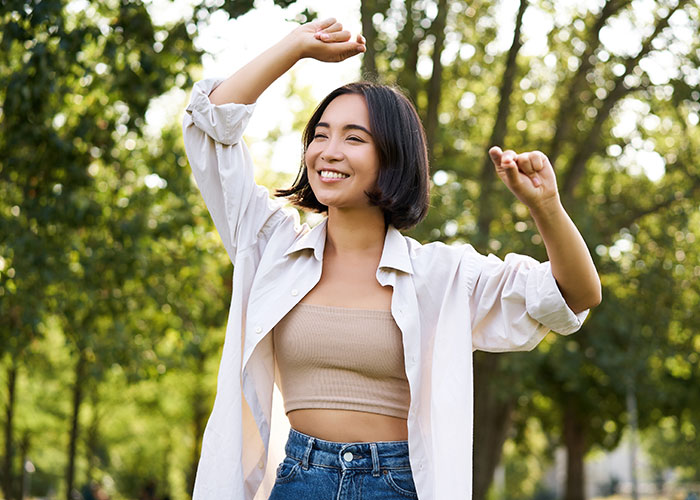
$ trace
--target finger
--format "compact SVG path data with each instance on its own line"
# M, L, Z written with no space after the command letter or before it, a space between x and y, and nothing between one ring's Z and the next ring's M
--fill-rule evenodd
M365 37L360 34L358 34L356 38L357 43L365 45L366 44L366 40Z
M337 22L336 19L331 17L332 18L327 18L318 22L317 28L317 32L325 29L331 26Z
M526 153L519 155L517 163L522 172L526 174L530 179L535 188L541 186L541 179L538 172L541 172L544 167L543 159L544 155L538 151Z
M516 160L518 155L514 151L509 149L504 151L501 157L501 164L511 164L511 163L517 167L517 162Z
M488 152L493 163L496 166L500 165L501 160L503 152L500 147L496 146L494 146L490 148Z
M329 33L340 31L344 28L340 22L337 22L322 31Z
M360 44L353 41L347 41L349 42L329 43L323 42L325 45L323 52L318 55L317 59L322 61L331 62L339 62L356 55L365 52L366 48L364 44Z
M534 172L539 172L545 167L545 163L546 157L544 154L539 151L535 151L531 153L531 161Z
M343 60L358 54L366 51L366 45L354 42L343 42L333 46L336 50L335 49L336 59L339 60Z
M342 29L342 24L338 22L336 22L333 24L323 29L317 30L314 34L315 38L318 39L322 39L322 35L325 34L341 31Z
M523 153L516 156L515 161L519 169L526 175L530 176L535 173L533 169L531 154L529 153Z
M509 187L513 188L519 186L521 179L519 170L517 166L514 162L509 162L506 166L501 162L501 169L505 172L507 179Z
M320 40L324 42L334 43L341 42L346 42L351 39L351 35L349 31L345 30L337 32L331 33L322 32L320 35Z

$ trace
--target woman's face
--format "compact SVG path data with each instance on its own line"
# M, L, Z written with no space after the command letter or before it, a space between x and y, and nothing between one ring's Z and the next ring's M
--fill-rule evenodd
M318 201L330 208L361 208L371 206L366 193L373 190L376 184L379 168L378 153L370 130L368 110L364 96L356 94L345 94L337 97L327 106L315 128L313 139L306 149L305 162L310 185Z

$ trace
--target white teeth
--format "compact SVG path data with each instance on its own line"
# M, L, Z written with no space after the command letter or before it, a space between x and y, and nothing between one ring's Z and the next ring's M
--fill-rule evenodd
M330 179L341 179L349 177L349 175L337 172L332 171L322 170L319 175L323 178Z

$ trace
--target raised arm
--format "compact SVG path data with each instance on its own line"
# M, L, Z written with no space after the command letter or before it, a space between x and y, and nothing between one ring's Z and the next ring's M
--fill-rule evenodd
M268 86L302 57L313 57L320 60L339 61L364 50L364 40L359 36L356 42L349 42L350 36L334 19L301 25L278 43L222 83L217 79L204 80L195 84L190 101L183 118L183 137L187 154L195 179L229 256L235 262L238 250L259 243L264 227L270 227L282 221L285 216L278 204L271 203L267 190L255 183L254 166L241 136L255 106L251 105Z
M562 206L556 183L556 179L552 165L544 154L538 151L519 154L509 150L504 152L498 147L491 147L489 153L499 176L516 197L528 207L533 218L544 241L554 277L561 292L570 309L577 313L598 305L601 300L601 284L590 254L582 236Z
M359 34L353 41L351 35L334 18L303 24L273 46L239 70L217 87L209 96L212 103L219 104L234 102L241 104L253 104L264 90L302 58L308 57L327 62L338 62L365 51L365 39Z

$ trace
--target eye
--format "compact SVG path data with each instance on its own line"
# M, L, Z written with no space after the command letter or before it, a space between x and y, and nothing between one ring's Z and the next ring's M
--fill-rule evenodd
M355 136L349 136L347 139L351 141L359 142L363 143L365 142L362 138Z
M326 138L326 135L321 133L315 133L313 137L314 140L324 138Z

